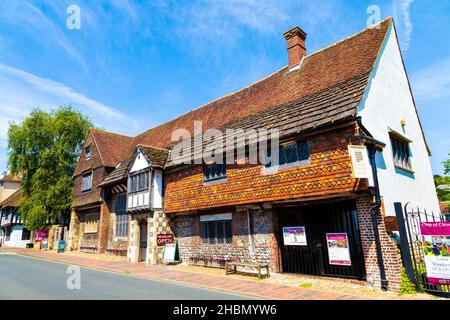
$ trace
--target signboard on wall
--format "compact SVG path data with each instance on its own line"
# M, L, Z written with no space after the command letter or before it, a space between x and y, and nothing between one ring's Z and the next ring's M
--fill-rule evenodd
M166 243L164 247L163 260L164 263L171 263L179 261L178 243L176 241L173 243Z
M434 285L443 285L450 284L450 222L421 222L420 228L423 239L423 248L425 256L425 260L428 282Z
M371 178L372 174L371 171L371 167L369 162L367 150L365 146L357 145L348 145L349 154L351 158L352 164L352 172L354 178Z
M295 227L283 227L283 241L285 246L305 246L307 245L307 241L306 237L305 228L304 226L299 226Z
M167 243L173 243L174 241L174 239L173 234L164 234L160 233L156 235L158 236L157 237L156 242L157 242L157 246L163 246Z
M327 233L326 236L328 252L329 260L329 265L334 265L351 266L351 260L347 233Z

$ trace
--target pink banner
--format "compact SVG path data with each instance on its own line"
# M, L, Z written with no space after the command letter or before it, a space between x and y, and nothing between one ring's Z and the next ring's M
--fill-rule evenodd
M429 236L435 235L439 236L440 235L450 235L450 222L423 222L420 224L420 228L422 236L424 236L431 235Z

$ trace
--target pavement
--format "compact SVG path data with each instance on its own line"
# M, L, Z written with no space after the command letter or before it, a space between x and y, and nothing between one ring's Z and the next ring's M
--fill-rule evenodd
M4 254L0 253L0 300L123 300L249 300L251 297L241 295L177 284L165 281L146 279L120 274L116 272L109 272L83 267L73 266L49 260L36 259L32 257L10 253Z
M40 251L32 249L6 249L2 252L14 253L25 257L42 259L70 265L76 265L91 269L97 269L96 273L91 275L94 270L84 272L99 286L99 281L95 280L95 276L99 276L99 270L108 271L112 273L134 279L138 284L143 279L159 281L168 285L180 285L193 289L205 289L210 291L209 299L226 299L228 294L233 299L253 298L262 299L303 300L365 300L369 297L314 290L310 288L302 288L261 282L253 280L236 279L229 276L218 276L175 270L167 266L160 265L150 266L140 263L131 264L124 261L112 261L91 257L85 257L71 253L59 253L48 251ZM0 255L0 275L7 271L2 269L3 262L8 255ZM203 299L201 293L197 295L188 295L189 299ZM143 288L147 288L146 282L138 285ZM177 297L166 296L166 299L177 299ZM106 280L100 277L100 282ZM63 274L66 279L68 274ZM45 286L45 281L40 284ZM151 299L152 295L148 295Z

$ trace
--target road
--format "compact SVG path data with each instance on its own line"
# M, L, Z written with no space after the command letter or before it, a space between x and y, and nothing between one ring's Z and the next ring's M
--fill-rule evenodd
M37 299L50 300L59 299L63 300L68 299L105 299L110 300L121 299L155 300L214 300L218 299L229 300L252 299L245 296L175 284L163 281L146 279L110 272L80 267L79 272L80 276L76 278L77 270L67 273L69 265L27 257L15 254L0 252L0 300L15 299L25 300L30 299ZM76 289L78 282L80 288ZM68 288L67 283L71 289Z

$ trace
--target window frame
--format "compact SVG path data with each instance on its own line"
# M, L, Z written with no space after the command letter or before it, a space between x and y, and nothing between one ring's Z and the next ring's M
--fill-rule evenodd
M389 135L391 146L392 152L392 156L394 167L414 174L411 158L411 154L410 141L407 141L396 135L391 134ZM402 156L406 154L406 157Z
M202 168L203 178L204 183L210 183L224 181L227 179L227 168L226 163L219 164L215 163L211 164L204 164ZM212 170L210 169L215 169L216 171L214 175L216 176L212 177L212 173L210 172L207 175L206 171L210 171ZM217 168L219 168L218 170L217 172Z
M86 234L93 234L98 232L99 216L99 214L97 213L88 213L90 214L86 214L84 218L84 226L83 233ZM93 224L95 224L95 230L94 232L94 227L90 226ZM88 223L90 227L88 228L87 229ZM95 215L95 220L94 218Z
M269 172L280 169L285 169L300 166L307 165L311 163L311 158L310 143L308 139L298 139L296 140L292 140L284 142L279 145L279 160L277 165L272 165L271 162L267 164L263 165L264 172ZM296 160L291 162L287 162L288 155L287 152L287 146L295 144L296 156ZM302 150L301 145L303 142L306 146L306 149L308 157L306 158L302 158L301 155ZM270 147L268 147L268 156L270 156Z
M93 176L93 172L91 169L91 171L83 173L82 175L81 192L88 192L92 190ZM89 188L84 189L84 178L88 176L90 176L89 184Z
M150 172L149 170L145 170L143 171L137 172L130 174L129 179L129 190L128 194L132 194L147 191L149 190L150 180ZM141 182L142 176L143 176L147 177L144 180L143 184L144 184L142 188L141 187ZM136 185L135 188L133 186L135 180Z
M199 229L200 241L201 245L212 246L216 245L219 246L229 246L233 245L233 236L232 213L227 218L227 214L210 215L202 215L199 220ZM206 220L202 220L203 217Z
M127 238L129 229L128 225L129 223L129 219L128 214L126 208L126 201L127 197L126 194L121 194L116 197L115 210L115 225L114 236L117 238ZM119 208L119 198L123 198L123 204L124 204L123 208Z
M89 145L90 146L86 146L84 150L85 155L85 159L90 159L91 157L91 146ZM89 149L89 154L88 152Z

